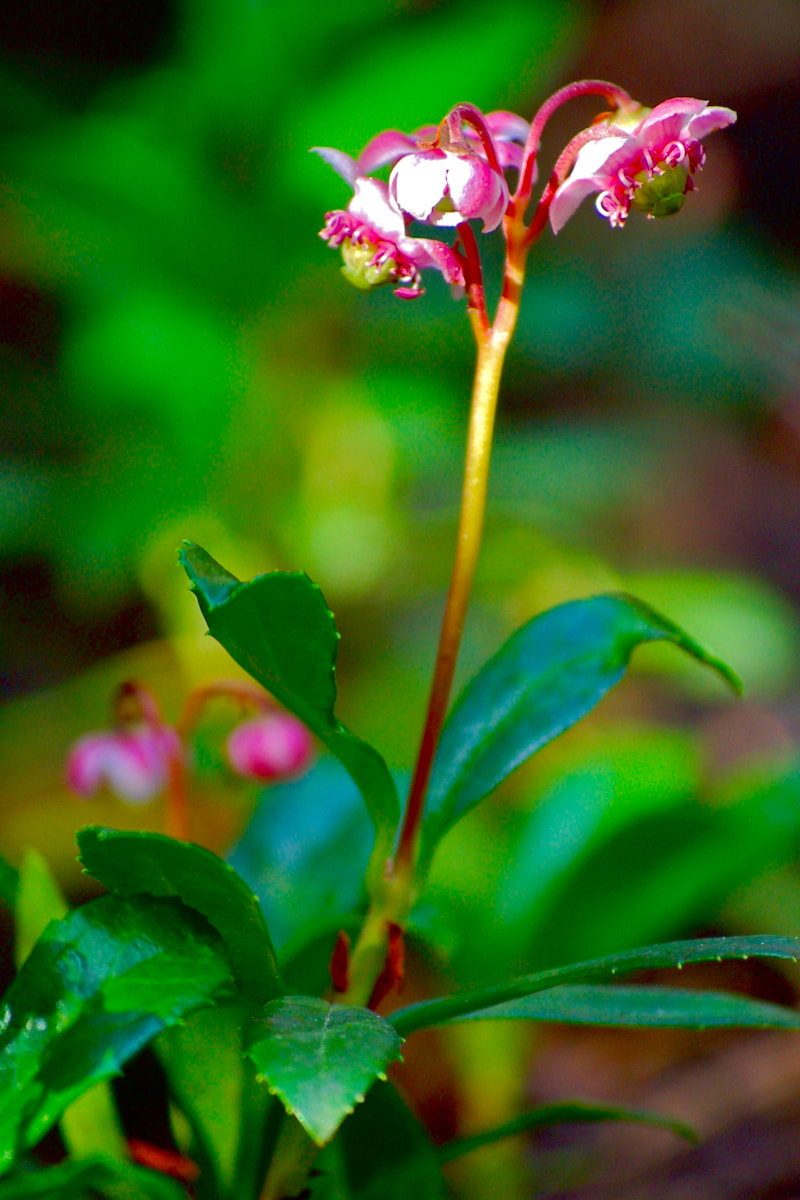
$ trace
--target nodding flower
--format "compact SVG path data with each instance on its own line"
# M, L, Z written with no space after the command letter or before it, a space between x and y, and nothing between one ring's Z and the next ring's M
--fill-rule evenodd
M182 743L176 731L164 724L143 723L108 731L89 733L76 742L68 756L65 773L67 786L77 795L88 799L105 785L116 795L131 805L141 805L149 802L164 790L168 781L171 760L182 756Z
M342 271L348 281L360 289L367 290L387 284L392 285L396 295L409 300L423 294L421 271L428 268L439 271L447 283L460 290L464 285L463 267L456 253L447 245L432 239L412 237L407 233L404 215L390 202L388 184L362 175L356 161L341 151L329 148L314 148L316 152L353 187L354 194L346 209L327 212L324 228L319 235L330 245L341 249L343 261Z
M311 735L305 726L288 712L269 711L238 725L230 734L227 741L228 758L234 770L243 777L267 781L277 781L297 774L309 765L313 755L313 744Z
M632 207L644 212L651 218L673 215L683 206L686 196L694 187L693 176L705 163L705 151L700 140L713 131L727 127L736 120L736 114L728 108L708 105L705 101L691 98L677 98L664 101L651 110L640 109L631 117L618 114L606 122L608 133L587 141L579 150L570 174L555 192L549 211L549 219L554 232L558 232L587 195L597 191L596 209L614 228L624 226Z
M439 127L427 126L410 135L394 130L384 131L368 143L358 160L361 170L372 171L383 165L394 164L389 181L389 198L402 213L418 221L438 226L451 227L472 219L482 219L484 232L490 232L498 226L508 206L509 190L502 171L508 166L519 167L522 155L522 143L527 137L530 127L524 119L508 112L482 113L472 105L462 104L452 110Z

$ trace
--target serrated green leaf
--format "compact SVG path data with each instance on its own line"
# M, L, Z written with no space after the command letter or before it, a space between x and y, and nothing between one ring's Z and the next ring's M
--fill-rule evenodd
M9 1169L18 1153L36 1144L67 1107L98 1081L118 1073L125 1062L162 1029L181 1020L190 1010L213 1002L232 987L231 969L218 935L203 918L176 900L156 900L146 896L130 902L109 895L88 904L48 927L5 996L0 1043L0 1172ZM146 996L154 1002L151 1009L136 1009L132 1004Z
M462 1016L457 1020L516 1019L590 1025L697 1028L740 1027L770 1029L785 1028L800 1029L800 1014L791 1009L729 993L687 990L657 986L600 985L561 986Z
M456 704L444 728L431 779L423 829L422 863L426 865L442 835L533 753L577 722L622 678L634 649L645 642L670 641L698 660L718 671L735 689L740 685L733 671L673 623L633 597L606 595L566 603L543 613L518 630L469 683Z
M438 1150L438 1158L441 1163L449 1162L475 1150L521 1133L562 1124L584 1123L626 1122L667 1130L693 1143L700 1141L695 1131L684 1123L662 1115L634 1109L578 1102L567 1102L539 1106L484 1133L466 1138L455 1139L442 1145Z
M326 744L351 774L362 795L381 842L388 847L399 821L399 798L390 773L379 752L348 731L335 716L336 689L334 671L339 636L332 615L319 588L303 573L272 572L244 583L226 571L198 546L187 543L180 552L180 561L190 579L210 632L239 665L300 719Z
M797 961L800 956L800 939L764 935L739 937L701 939L668 943L624 952L585 962L539 972L486 988L474 989L440 999L420 1002L395 1011L388 1019L402 1036L489 1008L567 984L593 982L640 970L678 968L690 963L768 957Z
M86 870L116 894L126 897L144 893L156 897L175 897L202 914L215 929L225 943L237 980L246 996L259 1007L284 993L274 950L258 899L236 871L207 849L153 833L125 832L90 825L77 834L81 860Z
M401 1038L386 1020L367 1009L335 1005L316 998L300 996L273 1001L255 1022L248 1053L272 1092L278 1095L289 1113L294 1115L318 1145L324 1145L333 1135L343 1120L363 1098L375 1079L385 1078L387 1064L400 1057Z

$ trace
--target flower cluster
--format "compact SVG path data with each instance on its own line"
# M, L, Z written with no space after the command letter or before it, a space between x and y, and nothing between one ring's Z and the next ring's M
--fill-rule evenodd
M388 129L371 140L356 160L336 149L316 148L316 152L350 184L354 195L347 208L329 212L320 236L342 252L344 277L363 290L390 283L399 297L412 298L423 294L421 271L436 269L458 294L477 277L470 269L464 225L478 219L485 234L497 228L507 213L506 237L525 236L524 215L536 177L536 155L542 128L554 109L566 100L582 94L610 94L616 110L576 136L563 153L539 205L536 234L548 218L557 233L587 195L597 191L596 210L615 227L624 226L632 207L656 218L679 212L706 157L701 138L732 123L737 117L731 110L688 97L668 100L648 111L614 86L587 80L564 88L543 106L532 125L509 111L484 114L470 104L458 104L438 126L426 126L411 134ZM460 230L454 246L410 233L411 222ZM510 167L517 172L517 192L512 198L505 173ZM391 168L387 182L371 174L385 167Z
M509 203L509 190L503 172L506 167L518 167L529 126L523 119L505 111L485 115L468 105L460 105L438 127L427 126L410 135L393 130L383 132L370 141L357 160L339 150L315 147L315 151L353 187L353 197L345 210L329 211L321 237L342 251L344 275L349 281L363 290L390 283L399 297L412 298L423 294L421 271L427 268L439 271L447 283L460 291L465 285L462 257L450 246L435 239L413 236L407 231L410 221L450 228L474 219L482 221L484 233L496 229ZM392 167L388 183L369 174L387 165Z
M171 772L182 768L186 757L182 740L176 729L156 719L120 724L114 729L86 734L74 744L68 756L65 772L67 787L78 796L89 798L104 787L131 805L146 804L163 792L169 783ZM244 778L275 782L295 776L309 765L314 754L311 734L300 721L286 711L270 709L234 727L226 742L227 757L233 770Z

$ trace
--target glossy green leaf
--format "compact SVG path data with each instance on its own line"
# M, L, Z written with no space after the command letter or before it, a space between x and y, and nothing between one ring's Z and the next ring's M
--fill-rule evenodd
M693 1143L699 1140L695 1131L684 1123L659 1114L633 1109L580 1102L566 1102L539 1106L484 1133L465 1138L455 1139L439 1147L438 1156L440 1162L446 1163L473 1151L521 1133L562 1124L621 1122L640 1124L654 1128L667 1130Z
M604 595L563 604L540 615L518 630L465 688L445 725L432 775L423 830L423 862L428 861L439 838L527 758L588 713L623 676L634 648L646 642L669 641L718 672L736 689L739 680L728 667L669 620L634 598L620 595Z
M489 987L474 989L439 999L420 1002L395 1011L389 1019L401 1036L515 1000L569 984L593 982L640 970L680 968L689 963L767 957L797 961L800 956L800 939L775 936L742 937L713 938L674 942L627 951L585 962L539 972Z
M363 881L373 840L372 828L359 794L350 776L336 759L325 755L302 777L265 790L229 861L257 893L283 964L319 930L329 935L332 923L341 922L361 909L365 900ZM315 988L295 986L292 991L314 993ZM286 854L286 845L292 845L291 857Z
M741 1027L772 1029L783 1028L800 1029L800 1014L791 1009L733 994L655 986L567 985L517 999L457 1018L461 1020L488 1019L517 1019L591 1025L698 1028Z
M309 727L345 766L360 790L377 831L384 843L391 841L399 819L399 802L396 788L385 762L376 750L349 732L334 715L336 692L334 672L339 637L333 617L319 589L304 573L273 572L243 583L230 574L197 545L186 544L179 557L187 573L210 631L237 663Z
M283 994L275 952L258 899L236 871L207 849L153 833L125 832L91 826L77 833L81 860L86 870L116 894L126 897L144 893L157 897L176 897L205 917L225 943L237 980L246 996L259 1006Z
M177 901L142 898L130 902L108 895L89 904L48 927L5 996L0 1041L0 1172L9 1169L19 1151L36 1144L67 1107L97 1082L117 1074L125 1062L161 1030L181 1020L186 1013L213 1002L232 987L230 967L218 935L204 919Z
M126 1157L126 1147L110 1086L106 1081L99 1081L70 1104L61 1118L60 1131L69 1154L73 1159L82 1160L98 1155L121 1158ZM35 848L30 847L25 850L20 866L15 909L15 958L18 967L23 963L50 922L62 919L68 912L66 901L44 858Z
M376 1079L384 1079L387 1064L400 1057L401 1040L392 1025L370 1010L331 1004L316 998L300 996L273 1001L256 1021L248 1052L272 1092L278 1095L289 1113L295 1116L318 1145L328 1142L343 1120L363 1098Z

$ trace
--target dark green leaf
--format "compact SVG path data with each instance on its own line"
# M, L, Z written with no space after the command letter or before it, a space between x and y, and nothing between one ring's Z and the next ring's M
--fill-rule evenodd
M18 873L4 858L0 857L0 901L9 908L13 908L15 902L18 883Z
M0 1172L9 1168L20 1151L35 1144L75 1099L98 1081L117 1074L125 1062L162 1029L177 1022L190 1010L211 1003L232 986L230 967L218 935L204 919L177 901L145 898L129 901L106 895L49 926L5 996L0 1043Z
M584 1123L627 1122L667 1130L693 1143L699 1140L697 1134L686 1124L658 1114L638 1110L579 1102L568 1102L539 1106L485 1133L444 1143L438 1150L439 1161L445 1163L500 1140L532 1130L561 1124Z
M245 1076L254 1070L243 1056L242 1045L243 1012L241 1002L196 1011L180 1024L165 1030L156 1041L155 1048L166 1074L171 1098L188 1121L191 1131L191 1141L185 1149L189 1156L200 1168L206 1184L224 1194L230 1191L233 1181L239 1132L242 1128L245 1102Z
M339 636L332 615L319 588L303 573L272 572L242 584L198 546L187 543L181 551L180 560L189 577L210 631L240 666L299 718L326 744L350 773L359 788L382 843L388 847L400 818L397 791L384 759L373 748L350 733L335 716L336 689L334 671Z
M458 1018L462 1020L489 1019L518 1019L592 1025L700 1028L733 1027L800 1029L800 1014L790 1009L732 994L678 989L658 986L566 985L514 1000Z
M91 826L77 833L81 860L86 870L116 894L126 897L144 893L157 897L176 897L203 915L224 940L239 985L250 1000L260 1006L283 994L275 953L258 899L233 868L204 848L153 833L125 832Z
M694 962L771 957L796 961L800 958L800 941L792 937L757 936L701 939L668 943L628 951L598 959L535 973L502 984L467 991L440 999L421 1002L396 1011L389 1019L402 1036L492 1007L568 984L601 980L636 971L679 967Z
M349 1194L356 1200L443 1200L444 1187L435 1150L424 1128L390 1082L378 1082L370 1090L365 1099L344 1122L331 1149L340 1153Z
M89 1159L80 1161L68 1160L56 1166L18 1172L0 1182L0 1200L32 1200L36 1197L52 1200L85 1197L87 1189L97 1190L117 1200L185 1200L186 1192L178 1183L162 1174L138 1166L126 1161L117 1163Z
M324 1000L301 996L272 1001L258 1019L250 1042L249 1053L259 1072L290 1113L295 1116L318 1145L328 1142L343 1120L365 1096L367 1090L376 1079L384 1079L388 1063L400 1057L401 1040L388 1022L370 1010L329 1004Z
M667 619L634 598L620 595L606 595L566 603L543 613L518 630L470 682L456 704L444 728L430 784L423 835L422 861L427 862L442 835L534 752L577 722L622 678L634 649L643 643L666 639L716 670L736 688L739 683L733 671Z

